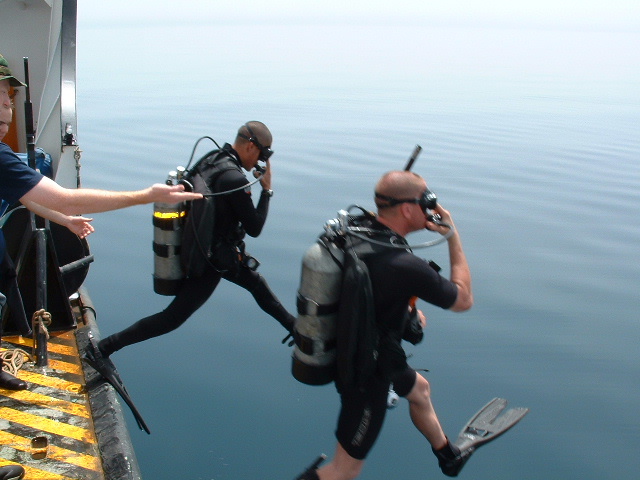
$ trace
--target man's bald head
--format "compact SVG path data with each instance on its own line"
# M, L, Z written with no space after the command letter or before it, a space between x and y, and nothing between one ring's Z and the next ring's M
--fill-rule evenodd
M415 173L408 171L390 171L383 175L376 185L375 193L398 200L402 199L419 198L426 189L426 183L424 179ZM378 208L388 205L388 201L376 197L375 201Z

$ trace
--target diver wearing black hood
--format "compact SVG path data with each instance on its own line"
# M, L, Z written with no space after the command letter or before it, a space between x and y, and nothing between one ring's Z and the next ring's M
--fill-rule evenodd
M168 333L181 325L208 300L222 278L242 287L250 292L261 309L276 319L288 332L292 331L295 319L282 305L270 289L265 279L255 271L258 262L244 251L244 236L258 237L266 221L270 197L272 196L270 163L272 135L264 124L253 121L240 127L233 146L226 143L219 152L211 153L215 158L214 163L227 162L227 167L209 187L214 193L231 191L230 194L216 196L214 232L215 244L214 254L210 262L206 262L204 273L200 276L186 278L174 299L165 310L140 320L131 326L100 341L99 348L105 357L129 345ZM257 206L253 205L249 183L241 169L248 171L256 167L259 160L266 162L266 169L259 181L263 188Z

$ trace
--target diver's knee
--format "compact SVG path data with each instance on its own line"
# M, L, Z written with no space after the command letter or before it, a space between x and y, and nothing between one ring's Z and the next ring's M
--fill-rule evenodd
M274 294L270 288L265 278L260 275L261 274L256 273L256 276L253 277L248 287L249 292L259 301L269 301L275 298Z
M178 312L171 310L166 309L163 313L163 321L157 322L160 329L164 330L163 334L168 333L175 330L185 323L187 319L191 316L191 312L184 312L186 311Z
M419 374L416 377L416 381L410 393L407 397L409 401L418 401L422 399L430 399L431 392L430 389L430 385L426 378Z

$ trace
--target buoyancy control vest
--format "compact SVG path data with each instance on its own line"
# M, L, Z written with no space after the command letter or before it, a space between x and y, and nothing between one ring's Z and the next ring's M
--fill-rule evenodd
M345 264L343 279L341 300L339 309L336 336L336 381L339 386L363 386L368 378L375 372L378 353L379 332L376 319L372 287L368 268L363 259L363 252L358 253L358 247L366 247L371 246L360 240L355 240L360 245L352 245L345 249ZM380 249L385 247L374 246L373 249Z
M235 169L242 172L240 167L225 150L215 150L206 154L188 171L171 172L167 183L176 182L185 186L185 190L204 194L203 199L173 204L155 203L153 220L154 228L154 292L163 295L175 295L180 288L184 279L190 277L198 277L203 274L214 253L215 198L214 194L222 195L227 192L216 192L212 190L221 174L227 171Z
M181 265L186 277L198 277L203 274L214 253L215 196L206 196L202 199L196 200L191 202L189 214L187 216L182 235L182 246ZM227 192L215 192L211 190L215 185L221 174L227 171L235 169L242 173L241 167L230 157L228 152L223 150L211 152L200 160L185 176L185 180L193 186L193 191L210 195L215 193L222 194Z
M389 230L371 229L376 214L362 210L364 215L352 216L343 211L339 212L342 219L330 220L325 226L325 231L304 255L297 303L298 315L294 329L295 343L292 364L292 375L300 382L311 385L323 385L337 379L343 385L360 385L375 371L377 356L378 335L372 289L368 269L364 260L367 256L390 251L388 246L396 234ZM348 232L358 230L358 237L351 236Z

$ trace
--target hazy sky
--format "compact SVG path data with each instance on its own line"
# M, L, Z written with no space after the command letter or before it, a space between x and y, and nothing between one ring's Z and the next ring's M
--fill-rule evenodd
M460 24L498 25L507 26L530 26L540 28L556 27L610 29L640 31L640 0L399 0L243 0L239 2L231 0L183 0L179 2L162 0L111 0L107 2L78 2L83 22L96 23L117 21L121 23L140 22L151 23L175 21L194 21L246 23L263 23L281 21L319 22L328 20L340 22L372 22Z

